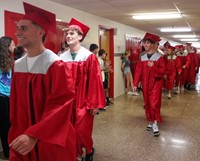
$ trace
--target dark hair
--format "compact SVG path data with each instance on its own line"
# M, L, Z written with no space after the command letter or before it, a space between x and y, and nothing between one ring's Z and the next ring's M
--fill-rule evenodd
M91 44L89 48L89 49L91 52L95 50L96 49L98 49L98 45L96 44Z
M41 29L43 29L41 26L36 23L32 21L32 24L37 27ZM42 42L44 43L46 39L46 31L42 38Z
M155 42L151 39L144 39L141 41L146 42L150 42L151 44L155 44Z
M13 63L14 59L13 61L11 50L10 52L9 48L13 40L12 38L5 36L4 36L0 38L0 68L2 71L3 72L8 72L11 68L13 64Z
M100 49L98 53L99 56L101 56L105 53L106 55L106 51L104 49Z
M17 47L14 49L14 60L16 60L20 58L24 55L25 51L23 47L19 46L15 46Z

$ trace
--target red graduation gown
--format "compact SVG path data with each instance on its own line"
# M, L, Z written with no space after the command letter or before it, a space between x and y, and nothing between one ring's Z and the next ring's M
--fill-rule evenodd
M69 50L62 54L61 57L64 61L69 62L74 66L73 70L76 82L75 89L76 87L76 99L74 103L74 114L72 120L74 124L76 134L77 146L77 154L78 156L82 155L82 147L86 148L86 152L89 153L91 152L93 145L92 135L93 127L93 122L94 116L93 116L89 113L91 108L92 109L101 108L105 107L105 98L100 69L99 63L96 56L89 51L83 47L81 47L81 48L78 52L74 60L73 61L70 53Z
M148 59L147 54L143 55L136 68L136 70L134 82L134 85L136 88L141 80L143 90L143 94L145 106L145 112L147 120L154 122L156 119L158 122L162 122L162 119L160 114L161 104L162 88L163 82L163 78L165 71L165 62L163 56L156 52L152 55L150 59ZM153 61L153 66L151 67L148 66L148 61Z
M182 71L180 75L177 75L176 85L178 86L182 86L185 85L187 77L188 71L187 67L188 68L190 62L190 58L188 56L186 52L182 53L179 52L175 55L177 55L177 57L179 60L181 64L181 71ZM186 68L183 68L183 66L186 66Z
M174 86L176 75L177 73L181 73L182 72L181 68L181 64L179 59L178 59L176 55L170 56L172 55L168 55L166 63L165 74L166 76L167 74L167 79L164 79L164 83L163 87L168 90L172 90Z
M189 65L188 69L187 82L193 84L195 84L196 76L196 74L198 66L198 58L196 54L197 53L192 52L188 53L188 54L190 58L190 62L191 62Z
M9 143L18 136L22 134L26 134L38 139L37 145L35 147L29 154L23 156L11 149L9 161L76 161L75 146L75 136L73 127L70 120L73 102L75 97L74 82L71 71L73 67L61 61L59 57L49 50L45 50L37 59L29 73L27 65L27 57L25 56L20 59L15 63L11 89L10 105L11 127L9 134Z

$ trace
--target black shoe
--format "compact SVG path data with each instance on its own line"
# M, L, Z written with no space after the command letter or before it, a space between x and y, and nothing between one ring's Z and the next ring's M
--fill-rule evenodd
M95 150L96 149L92 148L92 152L90 154L86 154L85 161L93 161L94 154Z
M106 102L106 106L109 106L110 104L110 102Z

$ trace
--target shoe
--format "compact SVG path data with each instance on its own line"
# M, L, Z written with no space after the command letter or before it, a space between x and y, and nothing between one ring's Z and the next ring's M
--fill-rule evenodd
M129 95L132 95L132 92L130 91L126 93Z
M171 99L171 94L168 94L167 97L169 99Z
M174 93L179 95L180 94L180 90L175 91Z
M106 106L109 106L110 104L111 103L107 101L106 104Z
M138 92L132 92L132 95L137 96L139 95Z
M127 94L130 95L138 96L139 94L136 92L129 91Z
M107 106L103 108L99 108L100 111L107 111L105 110L109 107Z
M152 126L153 132L153 134L155 137L160 135L159 131L158 126L157 124L153 124Z
M94 154L95 150L96 149L92 148L92 152L90 154L86 154L85 161L93 161Z
M151 131L153 126L153 125L149 123L146 128L147 131Z

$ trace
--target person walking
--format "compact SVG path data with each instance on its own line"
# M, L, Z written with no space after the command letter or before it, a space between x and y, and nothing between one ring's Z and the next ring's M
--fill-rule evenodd
M21 58L16 60L13 71L12 84L11 83L10 109L11 127L9 133L9 140L10 152L9 161L76 161L75 150L75 138L74 129L71 123L71 117L73 101L75 97L74 81L72 75L72 66L63 62L57 55L50 50L45 48L43 44L46 36L50 31L55 32L56 30L56 25L55 14L24 2L25 16L17 23L16 34L18 41L18 45L26 48L27 54Z
M94 151L92 135L94 118L95 114L99 111L99 109L105 107L105 98L100 67L96 55L87 49L81 46L81 42L83 41L89 30L89 27L77 20L72 18L66 31L65 32L65 36L66 40L69 45L69 49L61 55L61 59L63 59L66 63L70 63L74 65L73 71L75 83L76 95L73 111L72 121L75 129L77 145L76 150L77 148L77 160L82 160L83 151L82 148L86 149L85 161L93 161Z
M159 133L158 122L162 122L162 118L160 114L161 104L162 93L163 79L165 72L165 62L163 56L157 52L157 50L154 45L161 40L160 39L157 35L149 34L151 33L146 33L142 41L144 47L146 51L145 54L141 56L140 60L137 65L136 70L134 82L134 91L136 91L139 83L141 81L144 100L145 106L145 113L146 117L149 122L146 128L148 130L152 130L154 136L159 136L160 132Z

